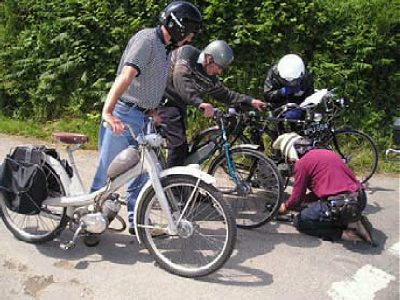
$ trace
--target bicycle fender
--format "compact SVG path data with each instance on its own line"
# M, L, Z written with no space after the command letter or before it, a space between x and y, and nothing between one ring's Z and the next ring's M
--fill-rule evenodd
M201 170L199 164L191 164L187 166L180 166L174 167L161 171L160 176L160 180L165 177L172 175L186 175L198 178L202 180L208 184L212 184L212 185L216 183L215 177ZM134 225L136 233L138 233L138 227L137 228L138 220L138 214L139 208L145 197L143 197L153 189L152 183L149 179L143 187L140 192L138 196L135 204L134 213ZM139 243L142 243L139 233L136 237Z
M248 148L246 149L258 150L260 149L260 145L252 144L242 144L238 145L235 145L229 148L232 150L237 149L244 149Z
M197 164L189 164L191 165L174 167L167 169L163 170L160 175L161 178L171 175L187 175L195 177L200 179L209 184L213 185L216 181L215 177L201 170L199 165Z

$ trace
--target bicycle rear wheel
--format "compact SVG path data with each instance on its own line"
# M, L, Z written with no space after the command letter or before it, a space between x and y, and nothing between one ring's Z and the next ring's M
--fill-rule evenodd
M235 214L237 226L243 228L252 228L259 227L268 222L276 215L280 205L283 200L283 181L275 163L260 152L253 149L242 147L230 150L230 160L223 154L214 160L211 164L208 172L216 178L216 187L224 193L224 197L229 203L233 209ZM233 164L237 181L236 183L229 174L229 169L228 164Z
M183 277L198 277L207 275L221 268L233 251L236 239L236 228L233 215L229 206L223 199L220 193L212 186L191 176L181 175L173 175L162 179L161 182L168 201L173 212L174 221L180 220L178 224L178 235L169 235L167 229L168 223L153 189L146 195L138 211L138 233L149 251L160 266L169 272Z
M40 213L33 215L19 214L9 209L5 202L4 194L0 192L0 214L6 226L17 239L23 241L33 243L41 243L53 240L54 238L58 236L65 227L68 221L68 217L66 215L66 209L62 207L56 207L44 206L42 205ZM43 167L47 178L46 181L48 185L48 190L59 195L65 195L64 189L58 176L51 167L50 168L47 164Z
M334 137L329 142L334 151L338 153L349 167L350 167L360 182L365 183L371 178L377 169L378 161L378 156L376 146L370 137L366 134L356 130L344 129L342 130L338 130L334 132Z

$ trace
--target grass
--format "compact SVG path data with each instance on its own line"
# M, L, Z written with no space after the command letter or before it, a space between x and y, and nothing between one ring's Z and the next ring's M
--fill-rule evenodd
M93 116L89 115L81 118L66 118L58 120L46 122L39 122L31 120L20 120L14 119L0 115L0 133L30 137L34 137L40 139L50 142L52 141L51 134L56 131L61 131L81 133L87 135L89 138L89 142L83 146L84 149L97 149L97 136L100 119L99 116ZM385 150L390 143L386 142L384 146L378 146L379 160L377 173L398 176L400 173L400 161L385 161ZM366 164L365 159L366 155L362 155L362 152L356 151L357 154L352 155L353 158L358 157L358 159L352 160L355 168L361 167ZM203 126L205 128L210 125L203 121L204 122L189 122L188 131L188 135L192 135L194 132L199 130L199 123L204 123Z
M46 122L41 122L30 120L21 120L9 118L0 115L0 133L36 138L50 142L52 141L52 133L56 131L62 131L79 133L87 135L90 141L81 148L85 149L97 149L97 136L99 124L99 118L97 117L69 118Z

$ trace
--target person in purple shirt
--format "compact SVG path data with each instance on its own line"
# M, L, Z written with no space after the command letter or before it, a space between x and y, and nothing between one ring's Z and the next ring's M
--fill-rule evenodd
M352 172L336 153L330 150L313 148L313 140L302 137L295 133L287 133L278 137L273 145L273 149L279 149L288 161L294 162L294 181L290 197L280 206L279 213L283 214L296 207L302 207L301 212L294 218L294 225L300 232L319 237L325 240L365 241L374 245L370 230L372 226L366 217L361 214L366 205L366 196L362 184L357 180ZM310 192L306 193L308 188Z

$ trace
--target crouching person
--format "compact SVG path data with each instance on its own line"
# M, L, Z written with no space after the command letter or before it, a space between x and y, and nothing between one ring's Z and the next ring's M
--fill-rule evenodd
M294 220L294 225L300 232L332 241L343 240L356 242L361 241L374 245L370 231L371 225L366 217L361 214L366 205L366 195L361 184L350 170L335 152L324 149L314 149L312 140L302 137L295 133L288 133L279 136L272 147L280 150L287 160L294 161L294 180L292 193L286 202L282 203L278 213L284 214L289 210L297 206L301 206L301 210ZM307 188L311 192L306 194Z

